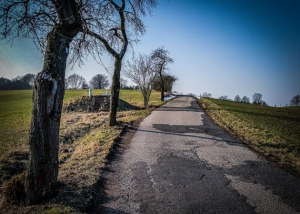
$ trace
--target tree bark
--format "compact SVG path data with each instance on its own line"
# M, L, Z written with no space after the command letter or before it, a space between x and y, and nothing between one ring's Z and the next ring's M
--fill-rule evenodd
M116 116L118 107L119 94L120 90L120 74L122 63L122 59L116 56L115 55L114 71L112 80L111 95L110 105L109 122L109 126L113 126L117 124Z
M147 95L144 95L144 107L147 108L148 108L148 100Z
M159 73L161 80L161 101L164 101L164 81L161 70Z
M149 104L150 97L151 93L152 90L148 88L144 87L141 87L141 91L143 96L144 103L144 107L147 108L148 108Z
M48 35L43 69L36 77L33 95L33 107L29 142L30 146L29 157L29 164L25 180L25 204L36 204L49 197L54 193L57 182L59 161L58 163L59 135L59 131L62 107L65 88L64 82L65 76L65 72L70 43L79 31L80 27L76 8L75 1L69 1L59 0L56 5L58 9L61 21L59 25L54 26L52 30Z

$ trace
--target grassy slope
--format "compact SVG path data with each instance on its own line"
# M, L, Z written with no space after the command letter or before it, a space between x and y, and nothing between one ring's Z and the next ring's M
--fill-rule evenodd
M213 99L202 98L199 102L208 114L215 122L223 127L241 141L246 143L255 150L287 169L292 171L300 175L300 107L291 107L279 108L240 103Z

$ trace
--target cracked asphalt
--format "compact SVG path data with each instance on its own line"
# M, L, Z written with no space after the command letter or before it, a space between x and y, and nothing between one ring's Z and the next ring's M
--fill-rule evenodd
M183 96L171 101L154 111L142 121L138 129L134 134L130 142L122 146L119 153L110 164L103 176L103 193L99 193L99 198L95 207L90 213L222 213L268 213L273 214L300 213L300 179L293 176L272 165L241 143L236 141L210 120L198 106L194 98Z

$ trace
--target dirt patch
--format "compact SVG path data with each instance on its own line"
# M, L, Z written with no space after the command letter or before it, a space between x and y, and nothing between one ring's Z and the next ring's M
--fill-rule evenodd
M94 112L105 111L109 111L110 103L110 96L105 95L102 95L98 96L93 96L91 97L87 96L83 96L70 101L65 104L64 103L63 110L65 112ZM118 107L118 111L139 110L140 108L129 103L123 100L119 99Z

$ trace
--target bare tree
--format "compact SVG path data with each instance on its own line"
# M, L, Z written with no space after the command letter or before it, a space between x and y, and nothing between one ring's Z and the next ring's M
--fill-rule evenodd
M127 86L128 82L126 79L121 78L120 81L120 87L121 89L125 89L128 88L128 84Z
M117 123L116 118L119 97L120 85L120 75L123 58L127 50L128 44L136 41L139 36L145 33L145 27L141 19L141 17L145 16L147 10L150 14L152 9L156 6L156 0L122 0L118 1L111 0L107 1L102 1L103 9L98 10L100 14L109 14L104 22L101 20L95 22L95 16L90 16L90 20L86 20L85 28L84 31L94 39L87 45L95 45L100 50L104 48L114 57L114 67L111 90L111 97L109 119L109 125L114 125ZM93 2L89 4L93 4Z
M167 64L172 63L175 61L170 57L169 56L169 52L166 50L165 50L163 46L161 47L156 49L152 52L151 57L155 66L155 71L159 74L161 87L161 101L164 101L164 94L165 90L164 77L163 79L164 74L163 74L167 69Z
M82 88L83 84L87 82L86 81L83 77L79 75L74 73L75 74L73 74L66 78L66 88L74 89L78 89Z
M106 75L100 74L98 74L93 77L92 78L90 82L90 87L94 88L95 89L104 89L108 87L109 85L108 77Z
M59 128L64 91L65 68L69 51L69 44L78 33L81 27L80 15L78 11L78 6L75 0L63 1L65 0L50 1L42 0L38 1L22 0L8 0L0 3L0 26L1 35L6 39L13 39L18 36L33 37L35 42L40 45L41 49L45 48L44 63L43 69L37 76L34 83L33 104L33 111L29 143L30 147L29 158L29 163L25 178L25 202L28 204L38 203L53 194L57 182L58 168L58 144ZM43 45L46 38L47 40L47 46Z
M235 102L241 102L241 99L239 95L236 95L234 99Z
M135 83L138 84L143 96L144 100L144 108L148 107L148 105L152 89L152 84L157 73L154 71L151 57L147 55L144 55L140 54L136 57L133 57L131 61L127 61L127 63L125 67L125 75L129 78Z
M299 106L300 104L300 95L298 94L294 96L290 101L290 105L293 106Z
M35 75L33 74L27 73L29 74L27 74L22 77L22 81L26 83L32 88L33 88L34 84Z
M263 105L264 101L262 99L262 94L258 93L256 93L252 96L253 102L251 103L258 105Z
M243 96L241 100L242 103L250 103L250 101L249 97L245 96Z
M227 95L223 95L218 98L221 100L225 100L230 101L231 100Z
M211 93L205 92L200 96L204 97L209 98L213 95Z

